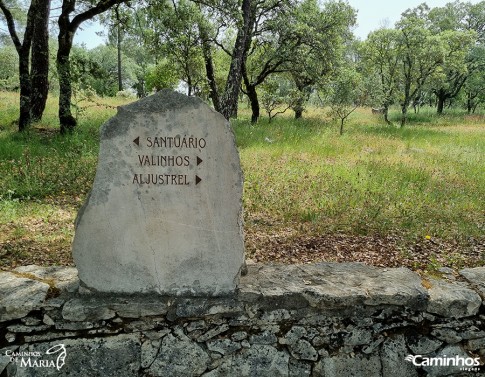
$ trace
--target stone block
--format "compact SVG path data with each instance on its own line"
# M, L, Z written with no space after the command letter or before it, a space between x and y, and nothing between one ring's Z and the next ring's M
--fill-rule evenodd
M242 175L239 158L231 128L222 115L216 112L197 98L166 90L119 108L117 115L102 126L97 172L91 193L77 217L73 253L81 282L90 289L103 292L132 293L154 293L176 295L221 295L234 293L244 262L244 250L242 226Z
M32 310L40 308L46 297L49 289L48 284L35 280L19 276L10 272L0 272L0 322L26 317Z

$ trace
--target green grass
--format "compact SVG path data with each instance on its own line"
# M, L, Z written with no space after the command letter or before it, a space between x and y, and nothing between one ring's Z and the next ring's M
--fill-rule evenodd
M485 121L483 116L467 116L459 111L440 117L427 108L416 114L410 114L407 127L386 126L380 118L372 115L369 109L358 109L346 124L343 137L338 135L338 125L326 118L324 110L312 109L304 114L305 119L295 120L288 115L279 116L270 123L264 118L256 125L250 125L248 110L240 109L240 119L232 122L240 153L245 178L244 197L246 228L260 230L292 228L303 234L396 235L409 240L432 238L467 245L471 238L483 246L485 229ZM98 105L86 104L77 130L66 138L58 134L56 98L50 100L43 121L24 134L16 133L17 95L0 91L0 256L2 242L35 240L48 250L58 243L67 253L73 232L72 222L94 180L99 144L98 127L116 112L113 107L127 101L120 99L97 99ZM8 246L6 255L26 254L21 247ZM391 119L398 125L399 112L391 112ZM44 228L36 228L37 223L42 223Z
M352 234L381 234L398 233L409 238L431 236L446 239L465 240L470 237L483 237L485 206L485 124L466 120L462 115L442 117L421 114L421 123L411 117L410 124L403 128L389 127L363 109L348 123L344 136L339 138L337 124L316 118L299 121L281 117L269 124L264 120L253 126L245 120L234 122L245 175L245 208L253 216L269 218L285 224L311 222L312 228L319 232L340 232Z

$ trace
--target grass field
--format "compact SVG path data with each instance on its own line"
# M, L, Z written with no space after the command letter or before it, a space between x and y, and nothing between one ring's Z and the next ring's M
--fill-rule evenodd
M485 264L485 117L481 115L468 116L457 111L439 118L432 109L422 109L419 114L411 114L409 125L402 129L386 125L368 109L359 109L347 123L343 137L338 135L338 125L327 119L324 110L312 109L304 114L304 119L295 121L290 114L278 117L269 124L265 118L255 125L250 125L248 109L241 109L239 119L232 122L238 144L245 178L244 197L247 256L260 261L304 262L321 260L360 261L377 265L394 266L403 265L419 270L435 271L444 266L455 268ZM113 107L127 101L118 99L98 99L96 104L81 103L80 127L72 136L62 137L57 133L55 101L49 103L45 120L23 136L16 133L17 98L14 94L0 92L0 267L8 269L18 264L70 264L70 244L73 233L73 220L93 181L98 149L98 130L101 123L115 112ZM397 125L399 113L392 114Z

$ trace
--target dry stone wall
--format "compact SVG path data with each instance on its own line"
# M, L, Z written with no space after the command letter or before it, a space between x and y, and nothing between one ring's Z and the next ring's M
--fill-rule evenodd
M406 269L381 269L358 264L315 264L311 265L250 265L248 274L242 278L236 295L220 297L178 297L147 295L113 295L93 293L80 286L76 269L61 267L44 268L29 266L0 274L0 376L185 376L340 376L477 376L485 374L485 310L483 300L485 293L485 268L464 269L458 274L424 281L416 274ZM448 365L425 365L431 359ZM465 361L471 363L478 360L480 365L463 367Z

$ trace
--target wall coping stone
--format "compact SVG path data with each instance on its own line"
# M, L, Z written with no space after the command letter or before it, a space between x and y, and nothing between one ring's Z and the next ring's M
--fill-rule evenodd
M244 314L244 305L257 304L263 309L280 310L280 315L288 316L291 310L310 310L327 311L347 309L354 312L367 307L386 306L407 307L419 311L425 311L442 317L461 318L476 315L483 304L483 290L485 286L485 267L471 268L459 271L466 281L461 282L432 279L425 284L419 275L405 268L379 268L357 263L318 263L298 265L254 264L248 266L248 274L242 277L238 290L234 295L215 297L177 297L152 294L125 295L103 294L79 288L79 281L74 267L53 267L23 266L11 272L0 272L0 322L26 317L32 310L62 308L62 317L68 321L90 322L109 319L117 315L124 318L138 318L148 316L166 315L169 319L193 317L218 314L236 317Z

